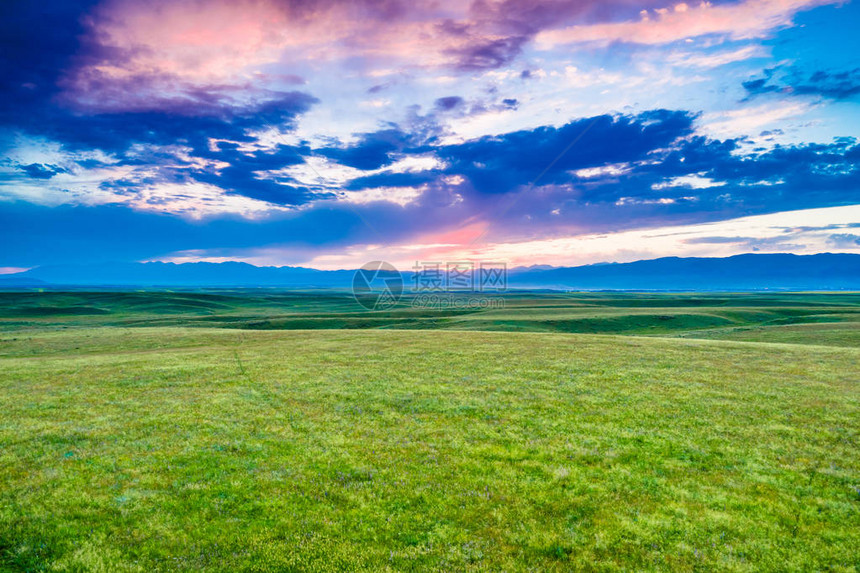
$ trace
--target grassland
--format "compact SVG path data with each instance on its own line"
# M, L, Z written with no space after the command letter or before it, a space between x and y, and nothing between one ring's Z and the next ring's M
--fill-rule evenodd
M637 294L633 293L514 293L493 296L503 308L433 308L415 304L416 298L407 296L392 310L371 312L363 310L347 292L289 292L261 289L232 291L44 292L0 293L0 331L24 332L58 328L171 326L201 328L227 328L248 330L433 329L642 335L817 344L860 347L860 293Z
M860 411L857 294L700 295L522 294L508 296L504 309L471 311L400 308L380 313L357 312L351 300L339 293L9 293L0 298L0 571L444 571L599 570L856 571L860 566Z

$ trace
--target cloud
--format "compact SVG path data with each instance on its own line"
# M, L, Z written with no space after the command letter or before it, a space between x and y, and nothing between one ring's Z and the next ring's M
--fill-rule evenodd
M177 101L156 110L83 113L47 103L39 107L30 106L5 122L4 128L17 130L28 141L46 140L56 142L63 153L62 167L43 162L23 164L21 168L29 177L64 185L75 192L67 194L69 201L77 201L87 195L100 196L104 193L144 193L149 186L157 184L165 188L197 183L218 187L226 198L216 204L234 209L239 205L225 195L235 194L276 205L299 205L318 197L305 188L267 178L263 173L301 163L308 150L299 146L276 145L267 149L258 147L255 132L270 128L287 131L294 128L297 117L308 110L317 100L308 94L292 91L259 93L260 98L240 105L230 99L213 98L200 105L193 101ZM61 187L36 190L30 185L15 191L16 196L50 197L50 201L62 201ZM113 169L113 174L102 172L98 181L91 176L106 167ZM57 183L59 173L71 176ZM248 214L253 211L243 206L238 210ZM213 207L204 211L210 214L217 209Z
M771 252L804 250L806 246L802 243L790 242L786 236L755 237L735 237L713 236L704 236L685 239L681 242L688 245L728 245L740 252L759 252L763 250Z
M455 57L455 67L461 70L470 71L500 68L510 63L522 50L525 43L530 39L526 36L514 36L510 37L490 40L484 42L470 44L463 47L452 48L448 52Z
M417 261L506 261L509 267L542 264L570 266L606 262L624 262L668 256L721 257L750 252L794 252L798 254L810 254L826 252L859 252L857 246L836 249L830 244L826 233L799 230L787 235L782 232L781 223L799 224L805 221L842 224L860 218L860 206L850 206L781 212L764 215L732 218L705 223L654 226L650 228L600 233L584 232L516 241L497 241L487 240L485 223L474 223L453 229L445 229L433 234L424 234L406 242L382 244L353 244L337 250L320 249L312 259L301 262L303 266L334 269L353 268L369 260L387 260L402 269L408 269ZM266 264L278 264L278 252L273 250L268 253ZM247 260L237 251L234 255L238 260Z
M788 95L807 96L818 96L836 100L847 100L860 95L860 67L848 70L838 71L827 71L821 70L811 73L804 73L796 69L791 69L777 77L777 69L770 69L765 71L764 77L751 79L743 82L743 87L747 92L749 98L766 94L777 93Z
M462 178L458 191L472 211L489 223L492 240L541 234L615 230L684 222L698 222L791 209L804 209L855 203L860 177L857 140L846 138L828 144L778 145L771 149L743 153L739 140L715 140L686 133L683 126L665 139L650 139L650 145L617 149L615 158L600 148L600 141L614 131L597 129L594 143L582 138L583 147L592 145L607 161L591 167L588 156L555 162L548 149L558 149L561 144L552 143L555 131L542 129L468 142L448 152L441 176ZM526 149L520 158L506 147L513 141L523 142L511 149ZM548 166L546 173L534 186L528 185ZM624 119L638 125L639 115ZM544 159L535 165L531 153ZM510 196L499 200L501 192Z
M415 202L424 192L427 189L423 187L375 187L359 191L347 191L343 192L342 197L345 202L362 205L377 202L384 202L393 203L401 206L405 206Z
M750 45L733 50L713 52L714 53L680 52L675 52L668 57L668 61L677 66L710 69L754 58L764 57L766 54L760 46Z
M838 247L851 247L855 248L860 247L860 235L845 233L841 234L833 234L828 236L828 243L829 243Z
M320 203L362 205L376 204L459 207L438 217L453 225L458 217L487 216L494 233L552 233L555 228L603 229L632 225L649 225L676 219L693 221L749 213L766 213L778 208L802 208L849 203L860 179L860 146L850 137L827 144L794 145L743 153L737 139L718 140L695 135L696 115L684 111L654 110L633 115L603 115L577 119L559 127L547 126L479 138L456 144L443 144L429 131L392 124L378 131L359 133L349 145L333 140L322 146L276 144L266 147L231 122L212 132L238 139L185 140L170 146L142 141L116 154L111 163L65 167L73 155L47 157L37 163L65 168L39 186L22 183L10 170L0 184L0 194L45 204L89 204L121 203L138 210L157 210L195 218L234 214L252 219L286 208L306 208ZM511 210L494 206L500 194L510 195ZM175 202L166 196L176 192Z
M694 5L680 3L668 8L659 8L653 11L641 10L639 21L630 21L577 25L560 29L542 31L536 38L538 45L545 50L560 45L579 43L592 43L604 45L615 42L652 45L667 44L690 38L705 36L718 36L726 39L737 40L766 37L774 30L790 25L794 14L802 10L821 5L837 3L831 0L745 0L738 2L713 5L709 1Z
M395 159L395 154L402 151L411 143L413 136L395 128L389 128L377 132L360 134L356 142L348 146L319 149L318 153L328 158L337 160L341 164L358 169L367 170L375 170L391 164Z
M31 267L0 267L0 275L13 274L21 273L31 269Z
M46 180L51 178L60 173L64 173L67 171L61 167L54 165L47 165L35 163L25 165L21 165L20 169L26 173L30 177L34 179L39 179Z
M272 89L282 88L286 78L300 77L303 64L324 64L358 58L370 64L404 64L417 67L447 67L464 70L479 70L503 66L516 56L529 36L510 29L501 16L482 2L375 0L305 2L301 0L201 0L178 2L159 0L143 4L129 0L107 0L87 18L87 39L95 48L92 56L67 75L66 84L71 99L98 106L104 93L122 94L122 100L143 102L167 94L178 95L202 87L247 85L250 80L266 82ZM134 92L133 85L144 89ZM579 2L561 2L573 6Z
M753 57L794 57L782 37L766 46L757 41L789 25L797 12L825 4L826 0L746 0L684 5L657 0L476 0L462 3L454 0L156 0L147 4L130 0L73 1L0 3L0 29L5 41L0 80L0 149L0 221L7 244L2 246L11 266L27 266L39 257L88 256L60 244L65 236L80 251L102 248L114 255L147 256L183 251L219 256L262 245L312 251L315 243L334 250L352 245L394 244L413 249L484 237L499 244L710 221L772 211L852 204L860 187L860 147L853 138L807 145L793 120L813 110L826 117L828 100L854 98L857 72L849 61L795 74L795 63L781 63L762 76L752 76ZM763 81L743 88L762 99L733 109L742 77ZM535 37L578 44L545 53L534 49ZM758 148L746 137L766 129L772 134L766 148ZM753 233L713 231L706 236L756 239ZM816 129L815 139L825 142L839 126ZM835 237L851 233L841 226L827 231ZM786 92L817 97L775 99Z
M464 102L463 98L458 96L446 96L448 97L439 98L435 101L435 105L438 110L444 111L448 111L453 109L463 104Z
M183 216L194 219L231 214L238 215L247 219L254 219L270 215L284 208L279 205L262 201L243 195L224 193L220 187L198 182L191 182L183 184L173 183L148 185L136 185L133 193L116 196L125 199L124 203L136 210L160 212Z
M88 44L82 46L81 37L84 33L82 22L85 16L96 4L96 0L90 1L71 0L67 2L36 3L20 1L0 2L0 35L3 39L3 53L0 57L0 96L4 104L0 108L0 126L26 115L32 110L47 106L60 91L57 83L62 74L75 63L83 61L83 57L74 54L94 49Z
M5 127L22 131L33 136L42 136L58 142L70 150L101 150L108 153L123 154L136 144L144 144L164 146L182 144L191 146L198 154L207 149L210 138L234 141L252 141L249 132L272 126L287 130L292 128L297 117L308 110L317 100L309 94L294 92L265 93L260 99L240 106L231 101L212 100L206 105L197 105L192 101L177 101L163 109L151 111L124 111L83 114L57 106L21 109L15 117L6 118Z
M727 182L721 181L715 181L708 177L704 177L700 174L689 174L675 177L652 185L652 189L657 190L661 190L676 187L680 187L690 189L706 189L725 186Z
M576 120L558 128L545 127L480 138L457 145L444 146L436 150L437 155L448 164L447 174L464 176L479 192L491 194L504 193L524 185L538 181L542 185L571 181L570 171L644 159L648 153L666 146L683 136L690 134L694 117L686 112L656 110L633 116L599 116Z
M576 42L660 44L694 36L718 34L735 39L762 37L775 29L789 25L794 13L832 0L750 0L729 4L676 4L668 9L663 1L550 0L538 3L521 0L477 0L470 2L423 0L374 0L305 2L301 0L208 0L135 2L131 0L109 0L79 10L77 19L85 24L78 49L64 52L78 55L65 67L60 82L67 103L92 110L145 109L175 100L203 101L217 89L239 93L252 87L279 91L301 82L313 68L357 59L366 70L445 68L469 74L509 66L536 39L545 46ZM746 57L740 52L727 57ZM639 20L632 20L641 9Z
M786 102L774 102L718 112L711 112L704 114L701 119L701 130L709 135L719 137L743 137L788 118L802 115L814 109L814 105L800 101L788 101Z

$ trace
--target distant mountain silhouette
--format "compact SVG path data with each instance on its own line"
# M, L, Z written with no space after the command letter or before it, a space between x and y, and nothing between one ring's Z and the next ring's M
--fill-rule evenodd
M43 281L25 276L21 276L21 273L4 276L0 276L0 289L7 288L23 288L21 287L31 288L44 287L49 285Z
M813 255L771 254L745 254L722 258L688 258L670 257L626 263L600 264L511 274L509 284L520 287L568 289L677 290L753 290L764 289L831 290L860 289L860 254L834 254L826 253Z
M328 271L299 267L260 267L240 262L208 263L180 263L147 262L143 263L117 263L53 265L34 268L26 272L6 276L8 281L18 278L28 280L36 279L53 285L74 286L130 286L153 287L157 286L196 287L263 287L284 286L316 288L347 287L351 284L354 270Z
M773 289L808 290L860 290L860 254L826 254L812 255L770 254L746 254L723 258L685 258L671 257L627 263L605 263L575 267L520 267L508 271L508 285L512 288L579 290L750 290ZM0 288L18 288L80 286L126 287L281 287L304 288L350 288L355 270L326 271L300 267L260 267L238 262L181 264L152 262L148 263L112 263L81 265L59 265L38 267L25 272L0 277ZM407 288L412 284L410 271L403 270L404 283Z

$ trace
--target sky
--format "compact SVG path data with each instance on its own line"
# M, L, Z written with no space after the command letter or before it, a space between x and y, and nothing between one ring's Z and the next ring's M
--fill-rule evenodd
M356 268L368 261L385 260L407 269L417 261L494 260L513 266L572 265L673 256L725 256L750 252L860 252L860 0L747 0L680 3L657 0L176 0L4 1L0 13L0 274L46 265L123 261L243 261L258 265Z

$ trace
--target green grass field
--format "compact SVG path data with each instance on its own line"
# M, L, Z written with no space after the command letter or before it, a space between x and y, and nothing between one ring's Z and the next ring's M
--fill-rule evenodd
M360 312L347 294L255 291L101 293L0 293L0 571L641 571L858 571L860 561L860 294L510 294L504 308L472 311L399 308L380 313Z
M263 289L230 291L46 292L0 293L0 332L30 332L50 328L171 326L257 330L376 329L427 329L644 335L774 342L805 343L860 347L860 293L747 293L737 294L511 293L498 297L504 308L430 308L413 306L414 297L405 296L397 307L387 311L368 312L359 307L348 292L289 292Z

